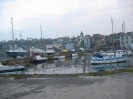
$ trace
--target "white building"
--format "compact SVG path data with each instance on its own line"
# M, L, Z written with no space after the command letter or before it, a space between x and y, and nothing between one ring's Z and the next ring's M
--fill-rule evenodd
M85 49L89 49L90 48L90 44L91 40L90 35L86 35L85 37L84 35L84 47Z
M131 49L133 49L133 32L130 32L126 33L118 33L120 34L116 36L120 36L119 37L119 43L116 43L121 45L118 45L122 48ZM118 38L118 37L117 37L117 38Z

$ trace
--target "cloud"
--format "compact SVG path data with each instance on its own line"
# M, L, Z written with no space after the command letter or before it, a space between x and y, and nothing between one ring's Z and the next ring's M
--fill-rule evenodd
M28 36L32 37L33 36L37 36L39 26L42 25L42 29L44 25L47 37L51 37L50 33L55 33L59 32L63 33L60 35L71 35L73 31L74 32L78 32L79 33L81 29L86 32L97 33L100 31L102 33L109 33L110 31L110 18L113 17L116 21L117 24L121 24L122 21L125 20L129 23L126 23L132 25L131 20L133 20L132 16L133 10L133 6L132 0L81 0L9 0L11 1L6 0L6 2L4 1L0 2L0 8L1 8L0 12L1 16L0 21L1 19L0 28L1 26L0 31L4 32L8 32L11 30L11 26L10 17L13 17L14 25L14 29L18 31L22 30L23 31L25 32L25 37ZM130 28L129 30L133 29L132 28L131 26L126 26ZM105 27L107 28L105 30L104 26Z

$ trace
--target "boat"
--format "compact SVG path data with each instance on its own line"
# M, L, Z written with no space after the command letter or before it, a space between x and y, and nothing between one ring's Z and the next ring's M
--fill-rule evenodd
M78 54L76 53L72 53L72 57L78 57Z
M12 28L12 32L13 42L13 46L10 50L6 52L8 56L16 58L17 57L23 57L28 55L29 53L29 52L24 50L23 48L17 48L15 44L14 43L14 38L13 25L13 19L11 17Z
M96 56L91 56L90 61L91 64L104 64L117 63L128 61L128 57L125 55L117 55L109 56L95 55Z
M105 64L114 63L118 63L128 61L128 57L124 51L122 50L118 50L116 51L115 49L114 51L108 52L107 53L103 52L103 51L97 54L90 57L90 63L93 64ZM113 23L114 25L113 20L111 17L112 25L112 34L113 32ZM114 39L113 41L113 49L114 47Z
M11 72L17 71L21 71L25 69L25 66L5 66L0 63L0 73Z
M30 53L21 48L16 48L14 49L10 49L10 50L6 52L8 56L13 57L14 58L27 56L27 55Z
M30 53L34 55L35 54L41 54L45 53L45 51L41 49L33 47L30 47Z
M46 62L48 59L49 58L42 55L38 54L37 56L36 54L33 60L34 63ZM42 30L40 25L41 35L41 41L42 39ZM39 53L40 52L41 50L43 55L44 53L44 51L40 49L40 51L39 50L38 48Z
M48 59L48 57L41 57L40 55L36 55L33 60L34 63L46 62Z
M53 58L55 59L65 59L65 56L63 55L58 55Z

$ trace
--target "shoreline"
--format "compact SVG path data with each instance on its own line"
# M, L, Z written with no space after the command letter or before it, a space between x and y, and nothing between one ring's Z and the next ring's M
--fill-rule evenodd
M130 68L116 70L108 71L94 72L86 73L72 74L0 74L0 78L4 78L2 77L7 78L13 77L15 79L30 78L63 78L61 77L65 78L69 78L74 77L85 76L83 77L88 76L95 76L93 77L98 76L108 76L115 75L123 73L133 73L133 67L128 67Z

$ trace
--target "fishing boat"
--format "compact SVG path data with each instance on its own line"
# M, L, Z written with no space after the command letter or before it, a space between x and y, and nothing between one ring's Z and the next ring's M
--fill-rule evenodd
M21 71L25 69L25 66L5 66L0 63L0 73L11 72L17 71Z

